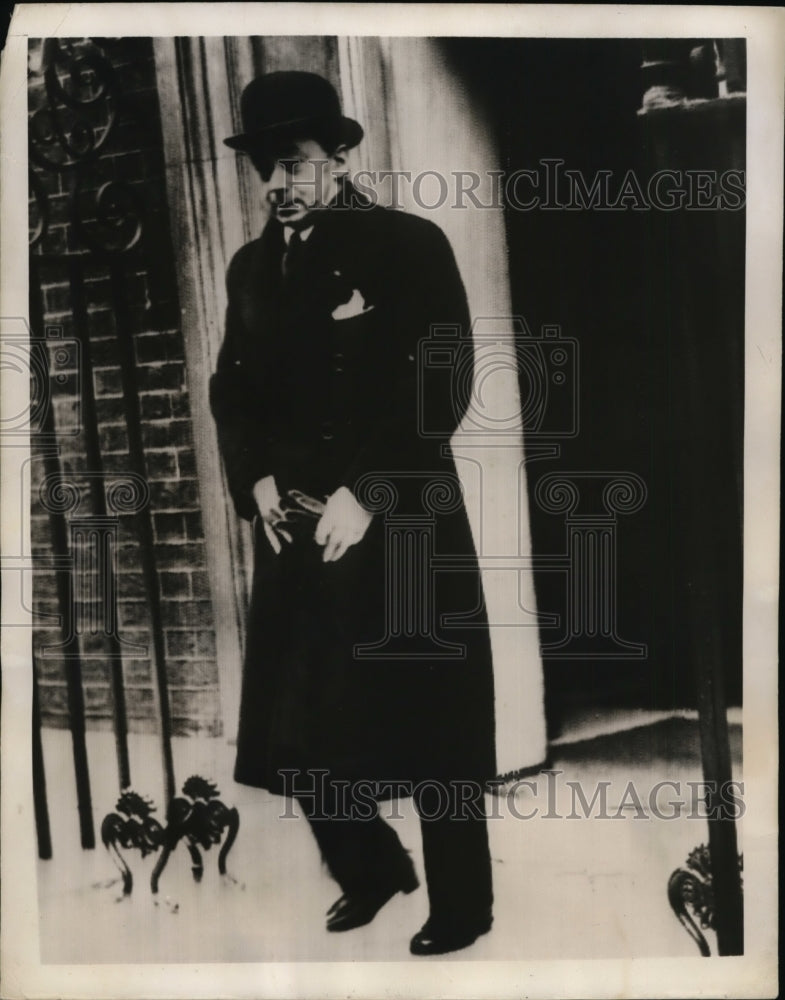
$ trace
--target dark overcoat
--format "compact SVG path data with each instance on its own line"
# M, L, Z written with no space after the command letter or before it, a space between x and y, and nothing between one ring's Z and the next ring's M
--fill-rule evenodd
M466 378L451 353L456 331L468 331L469 317L464 290L448 240L435 224L405 213L366 204L347 183L337 201L319 213L295 273L282 278L283 228L275 219L235 255L228 272L228 309L225 336L209 390L230 493L239 516L254 522L255 566L248 622L235 779L284 793L280 769L324 769L334 778L385 782L494 777L496 769L492 663L484 599L469 525L448 441L466 409ZM254 483L273 474L281 494L293 487L323 499L344 484L374 516L366 535L337 561L326 563L313 537L299 538L276 554L265 536L252 495ZM435 324L447 332L446 349L424 361L424 343L440 336ZM407 792L377 787L376 797Z

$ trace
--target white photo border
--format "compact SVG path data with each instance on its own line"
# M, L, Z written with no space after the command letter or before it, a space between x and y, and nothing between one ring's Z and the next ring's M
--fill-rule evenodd
M30 786L31 711L30 630L9 628L2 637L2 996L7 997L117 998L178 997L692 997L707 996L762 997L777 996L777 669L782 246L785 11L779 8L675 6L414 4L20 4L14 13L1 65L2 132L0 318L27 315L27 218L26 105L27 37L74 37L144 35L429 35L563 37L746 37L748 58L744 562L744 720L745 835L745 956L737 958L478 962L461 960L376 963L291 963L182 965L42 965L39 952L34 819ZM19 553L29 530L29 510L18 508L26 448L2 448L2 551ZM31 600L29 574L3 572L2 611ZM25 400L0 392L2 416L25 409Z

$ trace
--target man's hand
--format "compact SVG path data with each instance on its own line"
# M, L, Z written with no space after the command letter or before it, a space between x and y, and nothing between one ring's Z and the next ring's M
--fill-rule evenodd
M316 527L315 540L318 544L326 546L322 557L324 562L335 561L341 557L349 547L362 539L370 525L373 515L362 507L348 488L341 486L327 501L324 512Z
M253 488L253 496L262 519L264 532L271 546L277 555L281 550L281 542L272 527L272 523L283 517L280 508L280 496L273 476L267 476L257 482Z
M270 524L283 516L280 508L281 500L274 477L270 475L258 481L253 488L253 496L260 514L265 523Z

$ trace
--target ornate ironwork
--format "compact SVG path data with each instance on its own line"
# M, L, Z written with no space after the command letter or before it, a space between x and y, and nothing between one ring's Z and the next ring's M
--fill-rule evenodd
M111 663L114 723L121 794L115 811L104 818L100 836L121 875L124 899L132 892L133 880L126 853L138 849L143 857L163 849L151 879L153 894L170 855L181 839L186 840L197 882L204 872L200 851L223 841L218 860L219 872L226 875L226 858L239 829L238 810L225 807L214 784L193 775L177 797L171 746L172 730L161 605L134 350L135 332L126 280L132 268L141 264L150 275L156 261L123 257L141 242L144 215L137 182L125 183L116 154L133 152L141 144L113 143L114 136L128 124L145 127L150 123L125 92L109 57L126 39L31 40L29 49L30 285L39 292L31 297L31 321L40 342L30 364L42 403L37 404L49 449L39 499L51 520L56 560L58 593L65 642L49 648L65 653L83 847L94 846L86 748L81 663L88 654ZM117 634L117 606L112 553L117 540L118 515L135 513L150 619L153 694L157 709L167 811L166 828L154 816L153 803L130 789L122 655L137 644L122 642ZM99 307L86 288L90 281L106 286L115 329L131 471L112 474L104 469L93 380L91 306ZM65 481L59 462L59 440L50 406L49 355L70 371L54 378L78 404L88 469ZM44 283L68 293L77 357L70 357L64 347L50 345L50 330L44 339ZM108 641L89 654L79 644L79 635L87 632ZM79 595L75 583L83 580L89 592ZM145 249L156 249L152 239Z
M159 880L172 852L180 841L184 839L192 861L192 871L195 882L201 881L204 869L200 848L204 850L220 843L226 830L227 834L218 856L218 870L221 875L226 875L226 859L236 838L239 827L239 814L236 808L228 808L219 798L220 793L214 783L194 774L183 784L183 796L172 799L167 812L167 826L163 836L163 851L154 869L151 879L152 894L158 893Z
M116 806L116 811L107 815L102 822L101 831L101 839L121 873L124 898L132 893L133 885L133 877L130 869L120 850L139 850L143 858L159 850L164 836L164 828L151 814L156 811L152 801L129 789L121 794Z
M706 844L701 844L690 852L686 862L686 868L678 868L670 876L667 889L669 902L675 914L690 936L696 943L703 957L710 957L711 953L709 945L702 931L706 929L715 929L715 903L710 852ZM739 871L743 871L743 855L738 858Z
M46 103L35 110L29 120L30 155L34 162L46 169L63 172L76 169L82 161L97 157L107 142L117 120L119 89L113 68L99 48L89 39L78 50L71 40L54 38L43 40L39 73L43 76ZM30 76L38 75L31 61Z
M167 811L167 824L164 828L153 815L156 810L152 801L128 788L122 793L113 812L104 818L101 828L101 840L121 873L124 899L133 891L133 875L121 850L138 850L143 858L162 849L151 876L151 893L157 894L161 876L177 844L184 839L191 858L194 881L201 882L204 870L201 851L223 842L218 857L218 871L223 876L227 875L226 861L239 829L239 814L236 808L230 808L220 801L220 793L215 783L194 774L183 785L182 794L171 801Z
M31 204L30 247L43 250L52 222L51 196L42 180L45 175L62 175L60 183L67 188L68 217L79 243L87 250L112 255L123 253L133 248L142 237L142 206L132 186L112 176L102 176L100 161L120 119L122 95L114 69L104 53L92 40L46 39L37 50L31 46L28 74L32 81L39 77L43 87L32 88L31 93L39 95L39 106L31 110L28 123Z

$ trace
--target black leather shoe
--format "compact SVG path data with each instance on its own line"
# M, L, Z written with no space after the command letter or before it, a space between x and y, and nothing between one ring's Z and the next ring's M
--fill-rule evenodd
M414 955L422 956L442 954L462 949L472 944L477 938L490 930L493 920L489 911L479 919L470 923L450 924L441 924L431 918L410 941L410 952Z
M327 912L328 917L332 914L339 908L345 905L348 895L344 894L337 900L331 905Z
M408 894L418 888L419 882L412 866L410 871L401 879L386 887L360 892L345 893L328 910L327 930L333 932L347 931L370 923L382 907L399 891Z

